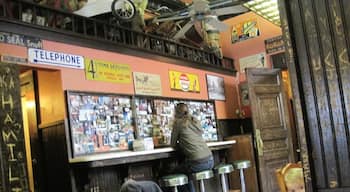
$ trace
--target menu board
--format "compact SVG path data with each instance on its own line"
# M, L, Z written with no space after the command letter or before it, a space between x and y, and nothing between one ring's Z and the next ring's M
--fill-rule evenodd
M131 105L131 96L126 96L109 94L89 93L85 92L67 91L67 99L70 129L71 145L73 153L73 156L78 156L98 153L103 152L126 150L128 149L128 145L134 138L134 129L132 121L133 117Z
M196 101L180 100L162 99L140 98L135 98L135 102L136 112L137 117L136 124L139 137L153 137L156 146L166 145L170 144L172 126L174 119L175 108L176 104L181 103L185 103L188 105L190 114L199 119L203 132L202 137L207 141L216 141L218 140L215 114L214 103L209 101Z

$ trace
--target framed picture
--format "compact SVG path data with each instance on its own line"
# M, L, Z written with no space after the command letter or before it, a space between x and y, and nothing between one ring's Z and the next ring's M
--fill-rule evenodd
M231 36L231 42L234 43L240 42L249 39L254 38L258 36L260 36L260 27L259 29L257 18L252 18L239 23L233 26L232 25Z
M224 79L225 78L212 75L208 75L208 74L206 75L207 83L208 95L209 99L216 100L225 100L224 80Z
M246 82L242 83L239 86L240 93L241 99L241 105L244 106L248 106L250 105L249 96L248 83Z

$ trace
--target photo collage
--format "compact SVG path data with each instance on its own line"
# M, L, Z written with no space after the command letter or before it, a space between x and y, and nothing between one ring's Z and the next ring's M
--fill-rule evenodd
M134 140L134 128L132 124L132 117L131 98L128 96L108 95L88 93L72 92L68 92L67 94L69 114L72 147L74 156L121 150L128 150L130 142Z
M172 126L174 119L175 105L181 102L188 104L191 114L198 119L203 129L203 138L207 141L217 141L218 139L214 103L211 101L196 101L156 98L146 98L126 96L110 94L81 92L77 91L67 91L67 100L69 116L71 144L73 151L73 156L91 155L97 153L128 150L132 149L132 143L135 138L145 138L149 137L153 138L154 147L169 146L171 134Z
M203 130L203 138L207 141L217 141L218 139L216 122L214 105L212 102L204 101L184 101L180 100L160 99L156 99L136 98L135 103L137 119L136 128L137 126L138 135L141 137L153 137L154 142L155 146L165 146L170 144L170 141L172 126L174 119L175 106L179 103L185 103L189 106L190 114L197 118L200 123Z

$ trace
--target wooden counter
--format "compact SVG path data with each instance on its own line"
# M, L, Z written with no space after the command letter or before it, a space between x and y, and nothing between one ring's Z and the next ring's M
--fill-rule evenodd
M69 163L84 163L91 167L98 167L121 164L138 162L158 159L167 158L173 156L175 152L174 148L170 147L164 147L162 148L156 148L152 150L142 151L128 151L109 153L104 153L91 155L87 155L70 159L69 158ZM212 150L218 150L225 149L230 147L237 142L234 140L230 140L228 141L208 142L207 145Z

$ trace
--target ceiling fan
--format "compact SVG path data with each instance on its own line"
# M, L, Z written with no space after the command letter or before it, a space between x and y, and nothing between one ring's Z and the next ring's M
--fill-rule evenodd
M222 15L227 15L243 13L249 10L239 3L234 0L216 0L212 1L202 0L193 0L191 4L187 8L167 14L161 15L153 19L153 23L154 22L178 21L182 20L184 22L180 30L176 34L173 38L178 39L184 36L187 31L194 25L199 22L203 22L202 24L202 28L206 28L206 30L215 31L223 31L227 30L228 26L219 20L218 17Z
M215 0L211 1L203 0L193 0L191 4L184 9L170 13L161 15L153 19L153 23L176 22L180 29L171 37L176 40L186 39L188 41L195 39L198 41L194 43L201 47L207 48L215 53L218 57L222 58L222 53L220 43L220 35L219 33L228 29L227 25L219 20L218 17L224 15L235 15L246 12L249 10L243 6L241 1L235 0ZM193 28L200 37L200 38L187 37L187 33L193 31Z

